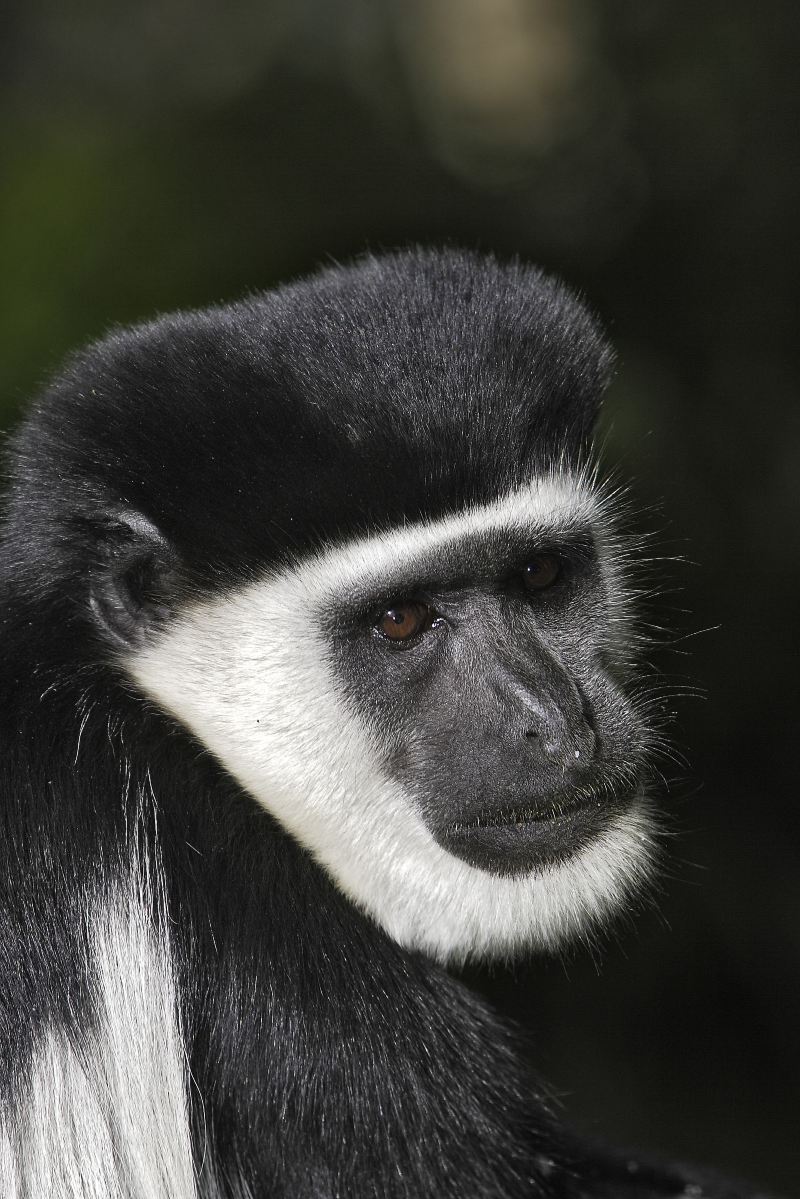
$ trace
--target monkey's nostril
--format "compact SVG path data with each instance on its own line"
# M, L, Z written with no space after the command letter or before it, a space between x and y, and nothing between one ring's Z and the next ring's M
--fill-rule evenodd
M591 729L587 726L572 732L565 729L552 729L545 723L542 727L525 727L522 732L523 739L531 745L531 750L540 762L552 764L562 763L565 768L573 767L580 768L588 764L593 758L596 747L596 740Z

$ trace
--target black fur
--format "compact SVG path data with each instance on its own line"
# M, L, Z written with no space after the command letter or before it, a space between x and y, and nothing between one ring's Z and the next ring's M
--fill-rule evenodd
M315 279L224 308L170 316L111 337L75 358L37 407L16 443L12 516L21 507L26 531L22 557L34 570L82 568L87 547L77 526L108 521L111 512L133 508L151 519L200 578L213 581L213 571L249 571L311 541L459 508L467 501L491 498L550 462L576 458L587 445L611 356L590 318L560 285L530 267L501 267L492 260L420 253L367 261L356 269L334 268Z
M0 713L0 1114L20 1101L37 1040L48 1026L63 1029L79 1049L94 1016L95 984L86 962L84 916L87 895L102 895L126 869L136 843L162 862L192 1085L190 1091L200 1195L286 1199L563 1196L645 1197L692 1194L744 1197L746 1190L580 1145L556 1122L527 1071L515 1034L477 998L432 962L402 950L348 903L315 864L184 731L139 698L114 663L114 637L134 642L142 609L162 620L181 594L216 590L316 543L368 527L456 509L467 500L487 499L552 462L582 459L611 359L594 323L562 287L531 269L467 255L416 252L378 258L227 307L169 317L112 336L75 358L34 409L11 446L12 483L0 550L0 612L3 664Z

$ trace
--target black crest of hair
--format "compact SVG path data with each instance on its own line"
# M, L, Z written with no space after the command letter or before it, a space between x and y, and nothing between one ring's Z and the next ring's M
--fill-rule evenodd
M356 268L334 267L315 278L224 307L163 317L147 325L113 334L76 358L42 399L16 441L12 509L25 507L27 560L41 537L46 558L63 547L63 520L105 521L110 509L132 507L147 516L201 573L211 563L228 570L274 559L314 541L460 508L464 503L493 498L551 464L578 460L587 446L612 357L593 320L563 286L534 268L456 253L411 252L363 260Z
M594 321L564 287L532 267L456 252L409 251L365 260L228 306L167 316L109 337L75 357L34 406L10 447L11 484L0 544L0 1035L0 1118L24 1104L38 1045L52 1031L82 1054L97 1020L98 993L86 918L142 860L157 863L153 920L171 945L186 1059L198 1193L204 1199L409 1199L704 1195L735 1199L744 1189L580 1141L562 1126L531 1075L517 1032L443 968L399 946L342 895L321 869L191 736L138 695L122 673L92 604L123 637L134 620L119 594L158 610L170 571L192 592L217 592L318 543L495 498L539 471L584 460L612 356ZM94 580L127 571L127 591L97 596Z

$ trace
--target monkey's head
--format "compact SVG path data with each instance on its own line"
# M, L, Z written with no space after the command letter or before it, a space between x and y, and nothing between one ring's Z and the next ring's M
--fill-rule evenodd
M642 782L647 730L628 694L631 635L620 538L590 465L590 438L611 357L591 317L562 286L530 268L466 254L409 252L364 261L230 306L172 316L109 337L74 360L17 437L9 530L19 548L21 586L68 597L82 652L107 663L185 727L310 853L344 892L401 943L449 960L551 945L604 919L648 873L652 856L651 820Z

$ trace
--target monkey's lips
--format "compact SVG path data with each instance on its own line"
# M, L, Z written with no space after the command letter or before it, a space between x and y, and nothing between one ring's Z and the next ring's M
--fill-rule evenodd
M469 820L453 823L434 835L440 844L450 852L478 868L502 875L518 875L563 861L583 848L604 830L613 816L626 809L639 789L631 783L615 789L612 795L605 791L583 791L540 797L528 803L485 809Z

